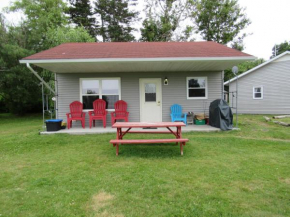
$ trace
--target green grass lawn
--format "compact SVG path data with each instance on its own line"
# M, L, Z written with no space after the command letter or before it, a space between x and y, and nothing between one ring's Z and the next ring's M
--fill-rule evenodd
M265 122L262 116L241 115L239 118L241 131L210 133L184 133L183 137L191 139L184 149L184 157L180 156L179 147L174 145L124 145L120 147L120 155L116 158L114 149L108 140L115 138L115 134L72 136L74 135L38 135L41 128L41 116L16 117L9 115L0 115L0 216L22 216L26 217L35 216L40 217L55 216L99 216L103 217L120 216L234 216L290 216L290 128ZM149 135L127 135L132 138L153 138Z

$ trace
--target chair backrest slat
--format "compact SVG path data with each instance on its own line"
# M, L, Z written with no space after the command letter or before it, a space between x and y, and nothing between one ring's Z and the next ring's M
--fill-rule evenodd
M125 116L127 111L127 104L126 102L122 100L118 100L114 105L115 109L115 112L116 116Z
M78 101L75 101L71 103L70 106L70 112L72 117L82 117L83 104L82 103Z
M106 113L106 102L102 99L98 99L94 101L93 104L94 111L94 115L105 115Z
M172 115L173 114L181 115L182 113L182 108L179 104L175 104L170 107Z

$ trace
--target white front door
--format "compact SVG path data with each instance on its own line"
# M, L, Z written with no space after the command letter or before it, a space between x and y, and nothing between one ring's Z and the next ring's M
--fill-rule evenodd
M140 116L141 122L162 122L162 103L161 82L161 78L145 78L140 80Z

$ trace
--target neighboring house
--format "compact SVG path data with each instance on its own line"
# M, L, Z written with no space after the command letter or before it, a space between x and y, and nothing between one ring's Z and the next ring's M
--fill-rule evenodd
M67 43L22 59L20 63L26 63L31 70L29 63L35 65L55 73L56 78L57 106L57 117L66 120L66 114L69 110L69 104L76 100L81 101L84 105L84 111L92 110L92 103L95 99L102 98L107 101L107 108L109 112L114 110L114 103L121 98L128 103L129 121L157 122L162 121L170 121L170 105L177 103L182 105L184 112L192 111L196 113L203 112L205 103L208 105L214 100L222 97L223 83L223 70L243 62L255 59L255 57L214 42L139 42L125 43ZM107 119L110 125L110 115Z
M248 71L238 76L238 113L251 114L290 114L290 52L288 51ZM236 91L236 78L229 80L223 84L229 86L229 92L233 92ZM229 95L230 105L232 104L235 106L236 100Z

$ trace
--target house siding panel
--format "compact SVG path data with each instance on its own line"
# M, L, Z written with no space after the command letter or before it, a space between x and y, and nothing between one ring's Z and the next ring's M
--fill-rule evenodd
M129 121L140 121L139 80L141 78L160 78L163 80L166 76L169 81L169 85L162 85L162 121L170 121L170 106L175 103L182 105L184 112L192 111L195 113L208 112L208 108L211 101L221 97L222 79L222 72L179 72L175 73L171 72L141 73L136 73L61 73L57 74L59 96L58 97L58 118L66 120L66 115L69 111L69 104L73 101L80 100L80 78L92 78L121 77L121 99L128 103ZM186 77L204 77L206 76L208 80L208 99L203 99L187 100ZM110 114L107 117L107 125L111 126ZM88 118L88 113L86 116L86 126L89 127ZM77 123L79 127L81 123Z
M254 71L243 77L238 80L238 113L251 114L290 114L290 87L289 83L290 79L290 61L283 61L281 62L274 62L267 65ZM258 86L263 86L263 99L253 99L253 88ZM231 92L236 90L236 81L230 83L229 88ZM234 105L236 100L233 100Z

